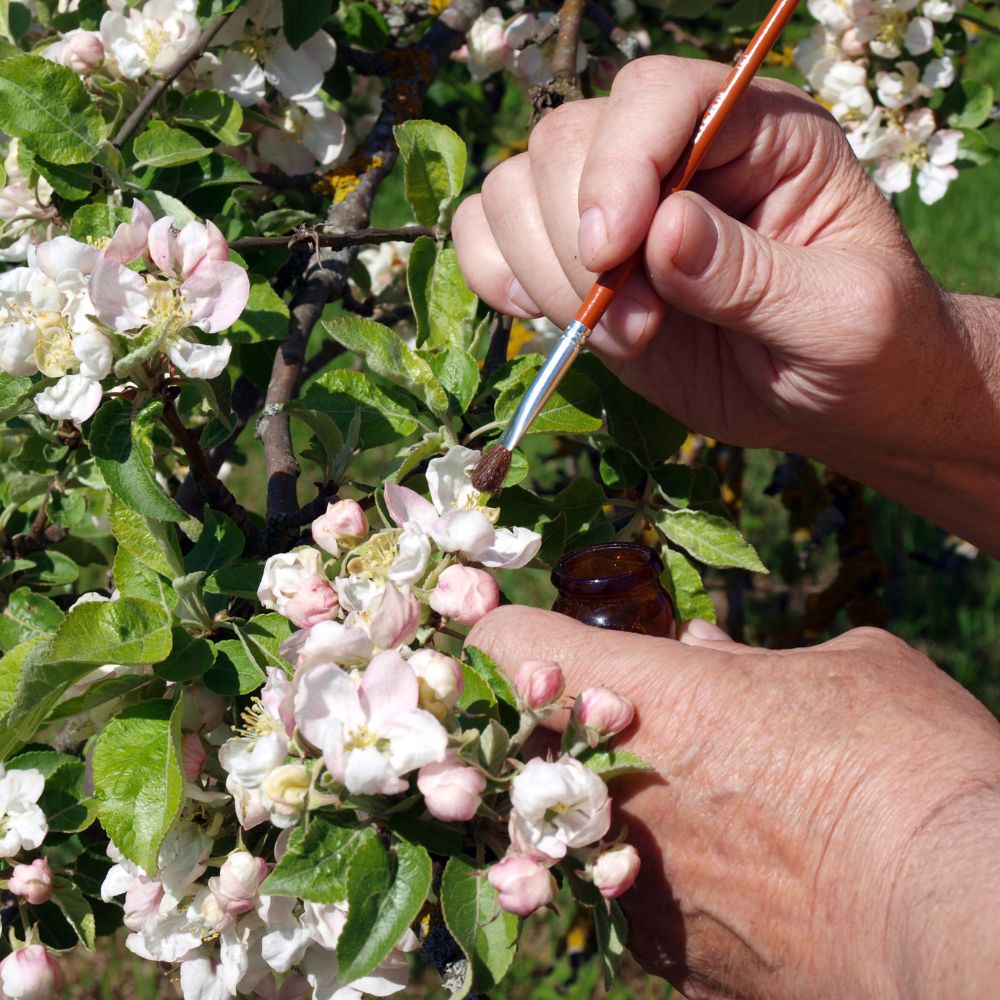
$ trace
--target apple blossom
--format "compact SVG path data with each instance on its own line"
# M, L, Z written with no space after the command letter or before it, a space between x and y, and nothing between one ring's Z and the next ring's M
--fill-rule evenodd
M181 760L185 778L189 782L196 782L201 775L207 756L200 737L195 733L188 732L183 734L181 740Z
M346 123L338 113L317 102L304 109L295 106L287 108L279 121L271 128L261 129L256 149L263 160L289 175L311 173L318 165L327 165L335 161L345 147Z
M475 81L479 81L499 71L511 57L513 52L505 36L506 22L500 9L496 7L489 7L474 21L466 37L466 48L465 57L471 78Z
M43 945L32 944L17 949L0 962L0 993L10 1000L50 1000L58 995L65 983L65 978L59 966Z
M158 914L166 894L162 884L147 877L141 876L132 881L125 893L123 905L124 912L123 925L133 931L139 931Z
M99 383L81 374L64 375L53 385L45 389L35 397L35 405L39 412L55 420L69 420L79 425L92 416L100 404L102 397L102 390Z
M535 757L512 780L509 830L511 841L517 851L550 860L561 860L569 848L584 847L601 839L609 830L611 801L604 781L574 758L566 757L552 763Z
M409 787L402 776L426 764L443 760L447 746L447 732L432 714L419 708L419 688L416 674L398 654L390 651L377 654L364 672L358 688L346 673L334 665L319 664L297 674L295 709L298 726L305 738L322 751L329 772L352 793L393 795Z
M440 720L444 720L448 713L457 703L462 693L464 684L461 666L454 658L431 648L422 648L411 654L407 662L418 678L419 692L419 706L428 711Z
M429 605L444 618L465 626L471 626L498 606L500 594L496 581L485 571L461 565L451 565L443 571L429 597Z
M112 72L129 80L137 79L147 73L161 75L171 68L182 54L195 44L200 34L200 28L196 15L196 0L149 0L143 5L129 8L127 15L111 9L102 16L99 32L106 59Z
M310 548L302 548L272 556L267 560L258 593L258 598L264 606L289 618L299 627L306 628L335 616L338 605L337 595L325 576L320 551Z
M272 824L278 827L285 828L296 824L307 806L311 779L309 770L301 764L285 764L271 770L260 785L260 800L263 807L268 810Z
M259 886L269 872L267 862L262 858L253 855L246 851L237 850L228 856L222 866L218 877L209 880L208 886L220 908L226 913L236 915L249 912L256 906Z
M927 204L932 204L945 195L948 185L958 176L957 168L953 165L958 155L963 132L952 129L937 129L933 111L928 108L920 108L908 114L901 126L894 125L886 130L880 149L880 156L873 176L879 187L888 193L906 190L910 186L914 169L916 169L919 197Z
M536 711L554 705L562 695L565 688L565 677L559 665L553 661L529 660L522 663L514 675L514 687L520 702L527 710Z
M326 511L311 523L313 542L335 558L341 554L341 547L350 548L357 544L369 535L369 526L366 514L356 500L344 499L328 505Z
M629 844L619 844L600 852L588 868L593 883L605 898L612 899L619 897L633 885L640 869L640 858L635 848Z
M525 917L550 903L555 893L555 880L547 867L530 855L513 853L490 868L487 876L490 884L497 892L499 906L506 911Z
M53 44L45 48L41 53L45 58L67 67L81 75L89 74L103 64L105 57L105 52L100 33L81 29L74 29L65 33Z
M359 626L351 626L339 621L324 621L296 633L281 646L281 653L300 670L317 663L332 663L342 667L366 665L376 649L367 630Z
M593 746L621 732L630 725L634 717L634 707L629 700L604 687L592 687L581 692L575 700L572 711L572 723L586 734L589 744Z
M15 866L9 880L7 888L13 894L21 897L33 905L39 905L49 900L52 895L52 884L53 876L47 860L43 858L37 858L29 864L20 864Z
M468 821L474 817L480 805L482 794L486 787L486 778L479 770L460 761L456 751L450 749L443 760L423 766L418 772L417 786L424 798L424 802L431 815L444 822Z
M37 803L44 789L45 779L40 771L34 768L12 769L0 764L0 858L12 858L23 850L33 850L40 846L48 831L47 821L44 813Z
M399 241L388 241L375 247L364 248L358 254L358 259L368 270L371 283L370 290L372 296L378 296L392 285L395 280L404 274L413 244L409 242Z

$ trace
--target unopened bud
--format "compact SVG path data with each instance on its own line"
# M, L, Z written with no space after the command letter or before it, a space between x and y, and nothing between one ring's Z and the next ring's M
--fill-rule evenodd
M588 743L593 746L621 732L630 725L634 717L634 707L629 700L604 687L595 687L584 690L577 698L572 709L572 723L586 734Z
M0 995L11 1000L48 1000L58 995L65 983L65 977L52 955L42 945L34 944L14 951L0 963Z
M560 698L565 688L565 677L559 665L553 661L527 660L519 667L514 677L514 686L519 698L526 709L534 711L550 706Z
M28 864L20 864L15 866L8 884L9 891L15 895L20 896L32 905L39 905L49 900L52 895L52 872L46 859L38 858Z
M434 649L423 648L412 654L407 661L418 678L420 707L434 714L439 720L444 719L450 709L455 706L463 691L463 678L460 664L453 658Z
M349 549L368 536L369 526L365 512L355 500L346 499L328 505L327 511L311 523L312 536L316 545L331 555L338 556L345 548Z
M524 917L551 902L555 891L555 882L548 869L531 856L522 854L513 854L491 867L488 873L488 882L497 891L500 908Z
M635 848L629 844L619 844L599 854L592 864L590 872L594 884L605 898L613 899L623 894L634 884L640 868L640 858Z

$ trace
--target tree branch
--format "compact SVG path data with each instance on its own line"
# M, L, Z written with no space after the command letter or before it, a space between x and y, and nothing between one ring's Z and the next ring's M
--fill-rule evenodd
M391 78L384 94L381 112L360 150L346 163L319 178L315 189L334 197L325 225L336 233L355 232L367 226L376 191L395 164L398 152L393 135L393 125L418 115L425 93L452 51L459 47L481 8L479 0L454 0L417 43L382 54ZM258 432L264 446L267 475L268 547L277 552L287 541L288 533L281 521L298 508L296 487L299 471L292 445L288 415L282 408L294 396L302 379L306 344L327 303L339 297L345 286L357 248L356 244L312 256L291 306L290 336L277 350Z
M645 53L636 36L626 30L616 23L608 12L599 2L587 2L586 7L586 16L602 33L605 37L620 50L627 60L631 60Z
M435 232L431 227L412 226L393 229L368 228L349 233L325 233L309 228L302 229L288 236L271 237L253 236L240 238L229 244L230 249L242 254L249 252L283 249L291 250L304 246L323 247L333 249L343 249L349 247L379 244L392 241L413 242L422 236L435 237Z
M205 29L194 46L182 54L170 68L165 76L161 78L154 84L127 118L114 138L113 143L116 148L121 148L138 128L149 111L160 97L188 65L203 54L215 36L236 11L218 17Z
M577 77L576 64L581 25L585 5L584 0L565 0L559 12L559 28L552 60L552 67L555 80L569 83L576 87Z

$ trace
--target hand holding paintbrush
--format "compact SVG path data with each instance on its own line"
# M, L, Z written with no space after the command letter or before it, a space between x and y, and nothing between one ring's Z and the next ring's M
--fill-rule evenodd
M620 291L640 260L643 252L641 247L624 262L599 276L578 311L530 386L499 442L486 454L473 473L472 484L483 493L493 493L500 489L509 470L512 452L559 383L615 296ZM723 87L709 105L692 139L677 181L669 186L670 193L685 189L730 113L748 86L796 7L798 0L778 0L737 62Z

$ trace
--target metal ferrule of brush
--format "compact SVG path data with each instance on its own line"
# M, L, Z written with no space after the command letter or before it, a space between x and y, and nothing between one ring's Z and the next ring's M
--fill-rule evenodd
M509 451L514 451L529 427L550 397L590 336L591 330L577 319L568 325L526 392L520 404L498 443Z

